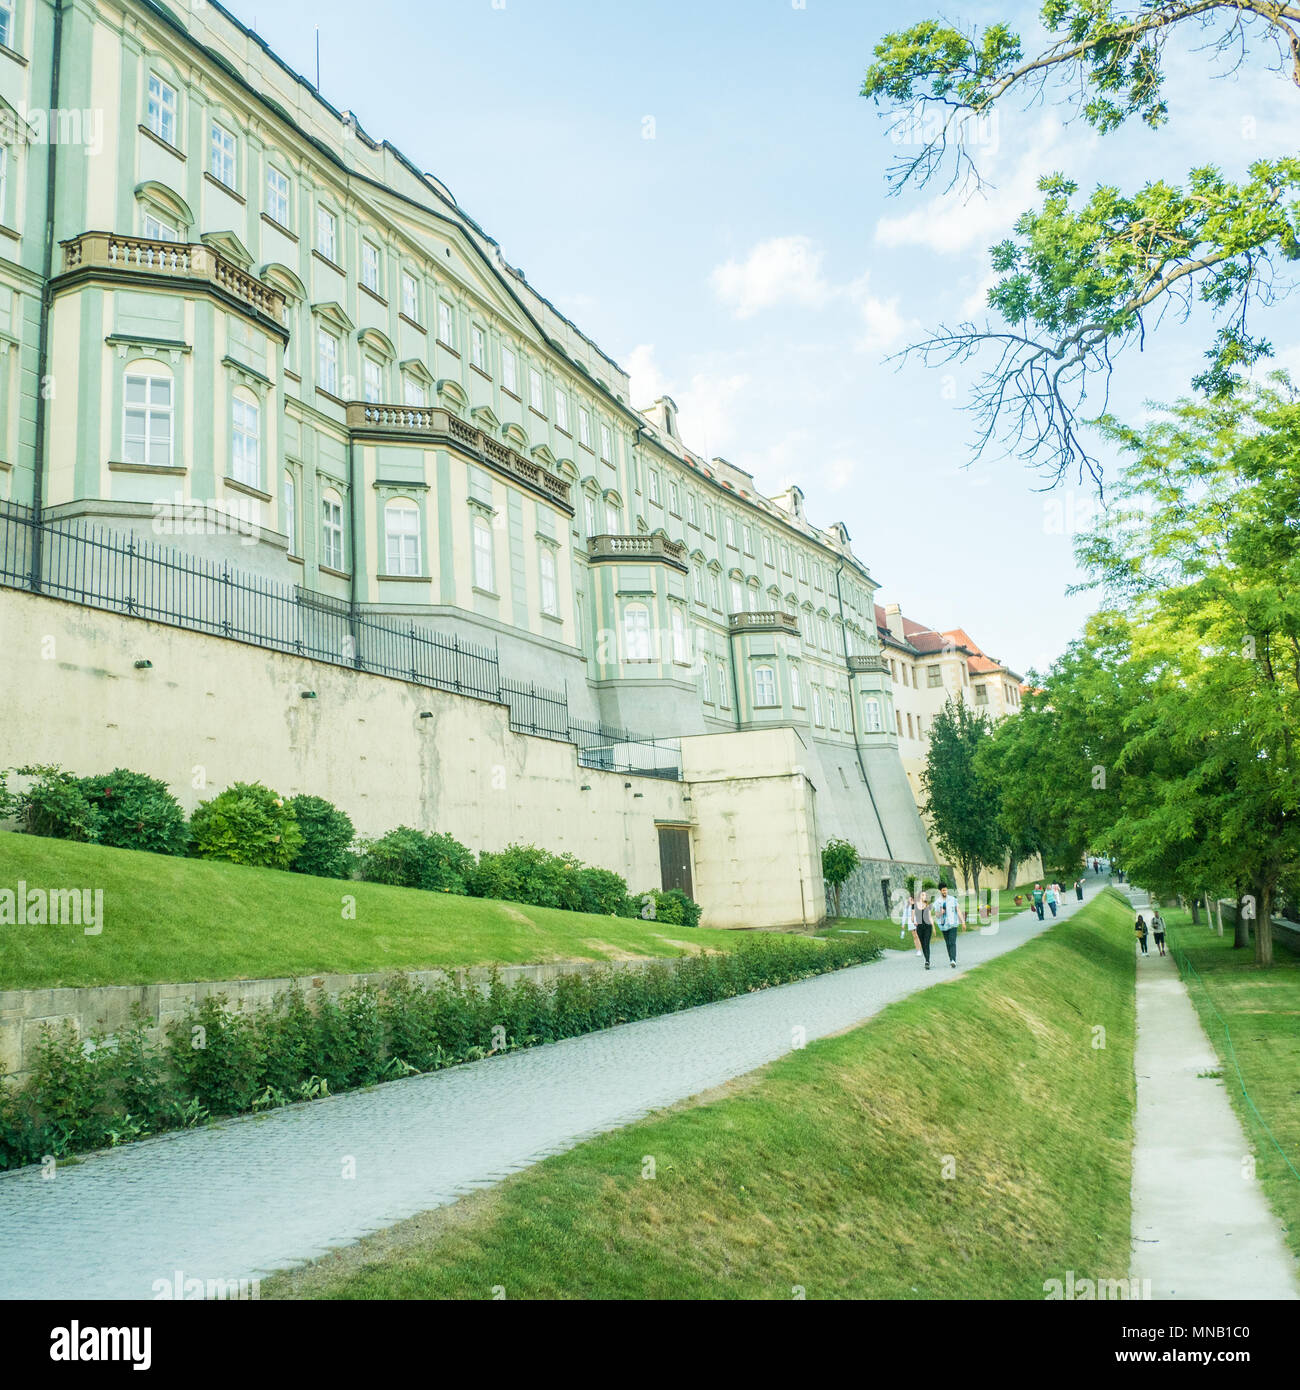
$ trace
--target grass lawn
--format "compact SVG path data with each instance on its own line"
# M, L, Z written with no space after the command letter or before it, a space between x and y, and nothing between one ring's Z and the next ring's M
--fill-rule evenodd
M503 1285L506 1298L771 1299L842 1297L889 1299L1043 1298L1046 1279L1127 1276L1130 1251L1130 1174L1134 1099L1134 965L1128 904L1105 894L1077 915L988 964L896 1004L859 1028L813 1044L727 1087L556 1156L454 1207L423 1215L295 1273L263 1282L262 1297L489 1299ZM1106 1027L1106 1048L1092 1047L1094 1025Z
M1253 947L1234 952L1232 930L1226 923L1222 939L1208 926L1192 926L1189 912L1172 909L1165 912L1171 946L1185 953L1196 973L1188 979L1189 993L1220 1056L1226 1088L1254 1148L1258 1180L1285 1229L1290 1250L1300 1257L1300 1183L1265 1133L1260 1115L1296 1169L1300 1171L1300 958L1275 939L1275 964L1266 970L1254 965ZM1232 1060L1234 1054L1258 1117L1242 1095L1241 1084ZM1230 1051L1225 1035L1225 1025L1232 1042Z
M677 927L407 889L323 879L277 871L171 857L0 832L0 887L103 889L103 933L88 937L76 926L0 926L0 989L214 980L607 958L623 955L673 956L686 950L735 946L735 932ZM355 896L355 921L343 917L344 894Z
M841 935L867 935L877 945L885 950L914 950L910 935L900 939L898 924L886 920L839 918L832 918L824 929L817 932L817 936L830 937Z

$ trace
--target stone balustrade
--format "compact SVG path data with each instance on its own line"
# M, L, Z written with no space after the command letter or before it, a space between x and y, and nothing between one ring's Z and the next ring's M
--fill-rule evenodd
M666 563L684 572L688 570L687 547L660 534L644 535L622 535L604 534L591 537L588 543L588 562L616 560L634 560Z
M762 632L783 632L797 637L799 633L798 621L795 614L778 611L760 611L736 613L730 616L729 623L731 633Z

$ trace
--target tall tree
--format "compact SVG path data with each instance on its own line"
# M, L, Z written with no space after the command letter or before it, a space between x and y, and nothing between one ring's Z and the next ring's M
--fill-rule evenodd
M951 698L931 723L926 764L920 777L926 800L925 811L937 849L961 868L967 883L973 884L978 899L980 869L1001 862L1006 846L999 822L996 789L982 774L977 763L979 748L990 737L991 727L986 717L974 713L964 702Z
M977 419L976 452L996 439L1058 480L1072 467L1101 474L1080 419L1089 387L1105 388L1119 355L1146 338L1168 310L1185 315L1197 298L1217 323L1196 387L1214 396L1226 396L1247 366L1272 353L1271 344L1253 328L1255 308L1272 303L1287 286L1283 268L1300 257L1300 158L1256 160L1243 181L1232 181L1211 165L1192 170L1181 185L1156 180L1132 192L1105 185L1080 201L1077 184L1058 173L1044 173L1042 207L1023 214L1012 237L992 249L996 280L987 305L1001 319L944 326L910 349L928 362L985 360L972 403ZM1270 63L1300 89L1300 2L1283 0L1043 0L1040 19L1050 38L1034 51L1004 22L968 32L932 18L883 37L864 79L862 94L888 109L916 152L893 168L894 191L948 171L967 190L980 179L969 135L1006 102L1039 100L1050 88L1067 114L1106 134L1134 118L1156 129L1170 118L1164 92L1167 47L1175 33L1200 36L1205 47L1231 53L1253 78Z

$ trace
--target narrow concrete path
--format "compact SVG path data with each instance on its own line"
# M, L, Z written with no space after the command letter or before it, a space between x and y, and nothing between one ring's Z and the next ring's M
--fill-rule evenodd
M1300 1294L1295 1261L1285 1245L1280 1225L1251 1171L1251 1149L1227 1095L1224 1081L1202 1075L1222 1069L1218 1056L1205 1032L1171 955L1161 957L1150 942L1148 955L1137 957L1137 1101L1132 1189L1132 1279L1150 1282L1150 1297L1159 1300L1208 1299L1298 1299ZM1149 906L1146 893L1125 886L1137 912Z
M959 969L949 969L941 937L931 951L936 968L927 973L914 953L889 952L881 961L695 1009L203 1129L153 1139L61 1166L51 1181L33 1167L0 1176L0 1298L149 1298L157 1280L255 1277L305 1261L419 1212L445 1204L548 1156L775 1060L801 1042L832 1034L869 1018L890 1002L961 976L962 970L1011 950L1052 924L1021 912L987 935L978 930L959 936ZM1107 882L1089 874L1089 898ZM1079 907L1071 893L1063 917Z

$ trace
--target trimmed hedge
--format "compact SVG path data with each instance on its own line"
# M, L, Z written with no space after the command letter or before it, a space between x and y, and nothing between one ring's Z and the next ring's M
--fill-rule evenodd
M292 989L252 1014L230 1009L223 999L207 998L172 1025L165 1044L151 1043L138 1021L114 1039L91 1039L89 1049L69 1026L43 1033L33 1077L20 1091L0 1083L0 1168L9 1168L202 1123L209 1118L259 1110L455 1064L697 1006L877 959L881 948L866 937L812 938L764 934L739 940L735 949L618 971L608 965L584 974L564 974L545 987L526 980L507 986L495 972L487 988L446 980L425 989L400 976L379 989L358 989L312 1005Z
M277 793L261 784L237 782L211 799L200 803L192 815L190 825L190 853L192 857L222 860L250 866L288 869L305 843L292 810Z
M323 798L306 794L301 794L290 799L288 804L303 838L303 844L290 865L292 872L329 878L343 879L351 877L354 859L351 849L356 833L352 821L345 813Z

